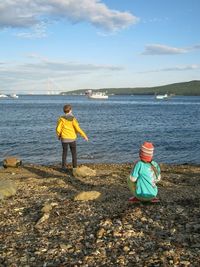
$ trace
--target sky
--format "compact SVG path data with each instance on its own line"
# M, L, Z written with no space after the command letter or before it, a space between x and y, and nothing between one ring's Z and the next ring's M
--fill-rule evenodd
M0 0L0 92L7 94L13 93L34 94L45 94L49 92L65 92L78 89L88 89L134 87L148 87L195 80L200 80L200 0L169 0L165 1L157 0Z

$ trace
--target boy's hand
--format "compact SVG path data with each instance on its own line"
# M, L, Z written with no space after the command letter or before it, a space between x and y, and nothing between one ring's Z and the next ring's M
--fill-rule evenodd
M88 137L85 137L85 140L88 141L89 140Z

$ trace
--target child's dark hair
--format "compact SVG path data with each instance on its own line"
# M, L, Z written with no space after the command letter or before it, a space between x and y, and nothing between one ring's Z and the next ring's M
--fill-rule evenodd
M63 109L64 113L69 113L71 111L72 107L71 105L67 104L65 105L64 105Z

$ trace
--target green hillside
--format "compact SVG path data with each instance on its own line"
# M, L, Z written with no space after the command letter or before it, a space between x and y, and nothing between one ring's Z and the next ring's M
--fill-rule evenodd
M107 88L95 89L89 88L91 89L95 92L96 91L100 91L105 92L109 95L113 94L116 95L125 95L138 94L143 95L160 94L169 93L167 94L184 95L200 95L200 81L190 81L188 82L176 83L162 86L150 87L127 88ZM67 95L76 94L84 94L87 89L78 89L80 90L76 90L65 92L60 93L62 94L69 94Z

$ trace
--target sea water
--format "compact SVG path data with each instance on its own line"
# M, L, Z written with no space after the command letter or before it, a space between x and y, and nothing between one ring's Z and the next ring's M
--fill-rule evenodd
M145 141L153 142L155 146L155 151L154 158L159 162L177 164L189 163L196 164L200 163L200 96L175 96L166 101L158 101L152 96L111 96L106 100L90 100L84 96L61 96L25 95L15 99L0 99L0 158L1 162L6 156L16 156L20 158L25 162L39 164L58 164L61 160L61 143L57 139L55 130L58 117L63 115L63 104L71 104L73 108L73 112L78 120L81 127L89 137L89 142L84 141L80 136L77 140L78 163L117 163L132 162L138 159L138 151L141 144ZM69 154L69 162L71 161L70 152Z

